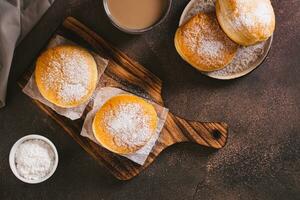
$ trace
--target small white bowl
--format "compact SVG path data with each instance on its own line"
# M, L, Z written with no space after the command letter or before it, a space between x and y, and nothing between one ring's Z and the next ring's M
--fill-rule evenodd
M10 167L14 175L20 180L26 183L33 184L41 183L42 182L50 178L54 173L55 172L58 165L58 155L57 150L53 143L48 139L45 137L40 135L36 135L32 134L33 135L28 135L21 138L12 146L9 156L9 161ZM34 140L36 139L41 140L45 142L50 145L53 151L55 158L53 167L50 173L44 177L39 180L30 180L23 178L25 177L20 176L16 168L15 158L16 150L18 149L19 145L28 140Z

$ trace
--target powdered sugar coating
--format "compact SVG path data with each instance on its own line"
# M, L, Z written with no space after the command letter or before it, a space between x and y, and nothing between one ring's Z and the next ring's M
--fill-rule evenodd
M85 86L83 84L77 83L75 84L63 84L60 90L59 89L59 94L63 101L66 102L72 101L75 100L79 100L87 94L87 90Z
M181 55L183 55L184 59L188 57L187 61L201 70L207 71L211 71L222 68L232 60L237 50L238 45L229 39L226 35L221 29L214 14L212 13L207 14L199 13L178 29L176 33L175 39L175 45Z
M271 23L271 22L273 18L273 11L272 7L268 1L262 0L259 1L259 5L257 5L253 2L248 0L236 0L236 7L234 11L233 12L237 14L237 16L233 21L233 25L237 27L237 28L244 27L252 28L258 26L258 25L263 27ZM243 14L246 13L248 14Z
M41 77L47 90L57 89L59 96L63 102L75 101L79 100L88 94L88 86L91 75L89 72L89 64L87 60L78 51L74 50L66 55L64 52L61 52L55 56L47 63L47 73L44 73L42 77ZM53 88L57 86L60 88Z
M225 47L224 48L224 44L218 41L208 40L204 39L201 41L201 45L199 49L197 50L206 56L209 56L213 58L217 58Z
M191 27L187 30L183 32L184 36L183 38L184 42L190 50L190 51L198 54L199 55L204 55L208 62L210 59L214 59L220 57L220 52L225 48L224 43L221 42L217 40L217 38L213 35L207 32L207 30L209 30L213 28L214 27L210 27L207 23L202 23L200 27L200 25L196 23L195 25ZM207 38L201 38L195 36L197 36L199 32L206 33Z
M126 103L118 105L117 109L110 110L105 117L104 120L106 128L108 129L113 136L114 143L118 146L125 146L129 147L136 146L141 146L145 144L149 139L151 137L152 133L151 129L149 125L150 121L150 117L144 114L143 108L140 104L136 103Z

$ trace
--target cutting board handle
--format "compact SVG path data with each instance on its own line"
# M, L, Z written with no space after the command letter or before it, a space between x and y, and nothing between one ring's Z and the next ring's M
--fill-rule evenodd
M228 133L228 124L221 122L206 122L208 123L193 121L186 120L175 115L169 112L165 125L160 136L159 141L165 143L166 147L176 143L185 142L193 142L205 146L218 149L224 147L227 141Z

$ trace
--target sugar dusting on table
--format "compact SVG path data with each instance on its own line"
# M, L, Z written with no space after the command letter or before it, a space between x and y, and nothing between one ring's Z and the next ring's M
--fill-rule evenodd
M49 174L53 168L54 167L55 155L50 145L43 141L38 139L31 139L33 140L28 140L22 143L18 148L15 154L15 162L17 171L20 176L28 180L39 180L43 178Z
M279 144L275 139L266 140L267 136L263 136L264 138L254 144L255 145L249 143L249 136L246 135L243 139L238 138L230 143L216 154L210 156L208 160L207 167L208 176L207 177L207 182L211 179L218 178L222 178L222 181L227 181L232 184L232 177L236 177L234 179L242 178L244 184L247 182L249 178L260 181L265 176L270 176L275 177L277 172L282 170L282 165L276 165L279 163L285 163L292 159L292 161L296 167L300 160L295 160L294 155L298 155L300 151L300 148L289 148L293 145L291 144L299 141L290 135L281 136Z
M148 141L152 134L149 125L150 118L143 113L143 109L140 104L135 103L127 104L120 104L115 110L110 110L105 117L104 121L108 129L113 135L115 144L119 146L137 146L144 145Z

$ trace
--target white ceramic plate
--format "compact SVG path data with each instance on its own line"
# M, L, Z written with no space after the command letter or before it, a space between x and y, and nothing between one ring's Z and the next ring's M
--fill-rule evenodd
M263 51L261 55L255 60L249 63L248 67L242 70L233 73L227 74L222 73L210 72L200 72L212 78L223 80L227 80L234 79L244 76L248 74L258 67L263 62L267 55L270 49L273 40L273 36L268 39L268 40L264 42L263 47ZM214 0L191 0L187 5L184 10L182 14L179 23L179 27L200 11L206 12L210 12L215 10L214 6L210 6L211 3L208 2L214 2ZM203 8L201 7L205 4L209 4Z
M9 161L10 167L14 175L20 180L26 183L35 184L40 183L50 178L54 173L55 172L58 165L58 154L56 148L52 142L48 139L47 138L40 135L28 135L21 138L12 146L9 156ZM19 174L16 168L15 158L16 150L18 149L19 145L28 140L32 140L35 139L41 140L45 142L50 145L53 151L55 158L54 164L52 169L50 173L46 176L39 180L30 180L26 179L19 175Z

